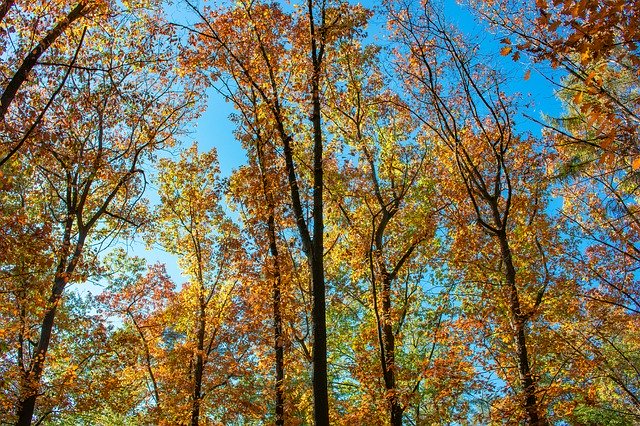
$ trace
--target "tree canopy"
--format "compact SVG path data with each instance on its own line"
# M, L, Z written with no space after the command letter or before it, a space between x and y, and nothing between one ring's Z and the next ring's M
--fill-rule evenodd
M0 13L0 418L3 424L30 425L443 425L447 424L624 425L640 423L640 189L638 7L636 2L473 0L458 4L389 0L376 5L337 0L297 2L154 0L1 0ZM217 143L218 133L187 142L204 110L234 127L234 146ZM244 158L242 165L224 175L217 155L227 149ZM230 117L218 111L222 100L234 106ZM167 258L175 259L180 273L168 273Z

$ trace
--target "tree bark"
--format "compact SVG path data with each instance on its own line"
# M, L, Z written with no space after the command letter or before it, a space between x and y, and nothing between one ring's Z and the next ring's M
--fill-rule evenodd
M523 386L524 398L524 407L527 417L528 424L532 426L542 426L548 424L540 414L536 395L537 391L536 382L531 371L528 355L526 332L526 318L521 309L518 292L516 284L516 272L513 263L511 250L507 238L506 231L502 230L497 235L500 243L501 253L501 258L505 267L505 278L509 291L509 305L515 333L516 341L516 346L517 362L520 379Z
M278 251L276 242L275 223L273 210L273 206L270 204L270 213L268 219L268 225L270 252L273 263L273 272L274 276L272 292L274 331L275 369L275 389L276 401L275 405L276 423L277 426L284 426L284 353L281 306L281 277L279 263Z
M39 386L44 367L45 360L52 334L55 316L66 282L64 278L58 276L55 280L51 296L48 301L48 307L45 313L41 326L40 337L34 354L31 369L27 371L21 397L18 408L18 415L17 426L27 426L31 425L32 420L39 391Z
M392 426L402 426L402 420L403 410L398 398L398 394L396 386L395 363L395 336L393 332L391 313L391 280L386 274L383 278L382 299L383 343L385 358L385 362L383 374L386 391L386 398L389 406L390 422Z
M324 22L321 23L320 31L316 32L313 10L313 0L308 0L308 8L310 28L312 69L311 79L313 142L313 233L310 262L312 279L312 291L313 353L312 357L313 371L314 417L316 426L329 426L329 416L327 358L326 311L324 266L323 259L324 255L323 192L323 143L321 121L320 86L321 66L323 58L324 47L322 36ZM324 10L321 17L324 21Z
M86 233L80 232L72 257L65 255L59 260L50 297L41 325L39 339L29 369L25 375L20 397L17 413L17 426L27 426L31 425L39 390L40 382L52 334L56 312L69 278L73 273L82 253L85 239ZM65 227L62 251L68 253L67 249L71 246L70 237L73 217L69 214Z
M276 426L284 426L284 350L282 316L281 307L281 299L282 279L280 267L279 253L277 245L277 236L275 220L275 203L269 187L261 137L259 135L256 145L259 168L261 173L262 189L268 209L267 227L269 246L269 250L272 261L272 272L273 276L272 293L272 304L273 310L274 332L275 370L275 422Z
M204 291L204 285L200 282L199 296L198 300L199 304L198 311L197 328L197 337L196 360L194 368L194 377L192 401L191 426L198 426L202 396L202 385L204 365L204 344L206 320L206 305Z

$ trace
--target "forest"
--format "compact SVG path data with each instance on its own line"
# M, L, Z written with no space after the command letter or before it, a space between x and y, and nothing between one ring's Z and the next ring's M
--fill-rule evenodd
M359 3L341 0L0 0L0 425L364 425L640 425L640 1L634 0L393 0ZM203 121L211 121L208 134L192 137ZM228 152L240 159L240 166L226 166ZM234 129L226 142L216 124Z

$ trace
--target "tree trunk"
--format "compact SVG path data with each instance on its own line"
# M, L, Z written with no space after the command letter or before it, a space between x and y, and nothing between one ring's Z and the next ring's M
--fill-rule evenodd
M402 426L402 420L403 410L398 398L398 393L396 388L395 363L395 336L393 332L391 313L391 281L387 275L383 277L382 299L383 343L385 357L384 358L383 374L390 417L391 426Z
M274 277L272 293L273 307L274 333L275 365L276 374L275 387L276 402L275 406L276 422L276 426L284 426L284 354L282 326L281 303L281 277L279 265L278 251L276 241L275 226L275 222L272 209L268 219L270 246L270 250L274 266Z
M324 252L323 239L324 235L323 216L323 171L322 158L323 152L320 122L320 108L318 84L316 80L313 85L313 113L314 145L313 230L313 237L311 265L312 275L312 289L313 303L312 310L313 332L313 372L314 416L316 426L329 426L327 355L326 320L324 265L323 260Z
M275 374L275 422L276 426L284 426L284 349L282 319L281 304L281 296L282 280L277 242L277 234L275 222L275 203L269 187L262 143L262 139L258 135L258 140L256 144L258 164L261 175L261 180L263 193L268 209L268 215L267 222L268 230L269 250L273 265L273 274L272 297L274 329Z
M21 392L17 415L18 415L17 426L27 426L31 425L32 420L35 409L36 400L39 393L39 386L49 345L50 344L56 311L66 285L66 281L63 275L57 273L51 295L48 301L48 307L45 313L41 326L39 341L35 350L29 371L26 372Z
M192 398L191 426L199 426L199 418L202 395L202 384L204 364L204 347L205 327L206 323L205 314L206 306L204 298L204 289L201 283L199 298L198 324L197 337L196 360L194 368L194 384Z
M87 230L79 231L73 254L69 257L68 253L71 246L71 231L73 223L73 215L69 213L66 220L61 252L64 253L58 262L51 294L40 329L40 335L29 369L25 372L23 384L20 391L20 397L17 412L17 426L27 426L31 424L39 391L40 381L44 368L46 357L52 334L56 312L66 285L76 266L82 254Z
M500 242L502 260L505 266L505 277L509 292L509 299L510 313L513 321L516 340L517 363L520 379L523 386L524 396L524 408L527 415L527 421L530 426L542 426L548 424L540 414L536 395L537 391L537 387L529 365L528 354L526 339L526 319L521 310L516 282L516 272L513 263L512 254L505 231L503 230L497 235Z
M324 254L323 193L323 146L321 120L320 87L321 66L324 47L321 37L319 47L316 38L321 35L316 32L313 11L313 5L312 0L308 0L311 43L312 71L311 81L312 97L313 153L313 234L310 263L312 278L312 290L313 354L312 358L313 368L314 419L316 426L329 426L328 382L327 363L326 310L324 269L323 258Z

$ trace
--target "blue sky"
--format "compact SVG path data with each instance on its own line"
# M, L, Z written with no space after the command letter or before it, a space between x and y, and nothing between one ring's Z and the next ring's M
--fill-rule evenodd
M182 138L183 146L188 147L196 140L202 152L213 148L217 150L222 174L227 177L247 160L239 142L232 136L235 126L228 117L234 112L232 104L225 101L223 97L213 89L208 89L206 109L197 121L188 129L189 135ZM522 105L529 105L520 112L539 119L543 111L548 114L556 115L560 113L559 105L553 94L553 87L523 56L519 62L514 62L508 57L498 57L496 65L513 78L508 91L522 93ZM465 34L478 38L485 53L496 54L502 46L498 41L503 37L489 32L485 24L479 23L466 8L453 1L445 1L446 18L461 28ZM168 272L179 285L186 279L181 277L176 259L160 249L147 250L140 236L129 248L129 254L145 257L151 263L161 262L166 264ZM369 40L383 42L384 34L382 30L385 25L382 18L375 16L369 28ZM184 6L174 5L170 12L171 19L191 23L197 20L186 12ZM524 131L530 131L536 136L540 136L540 127L532 122L522 121L519 128ZM529 80L524 79L525 71L531 68L531 76ZM151 187L148 197L152 199L156 198ZM372 2L364 2L365 6L371 6ZM550 71L546 68L545 75Z

